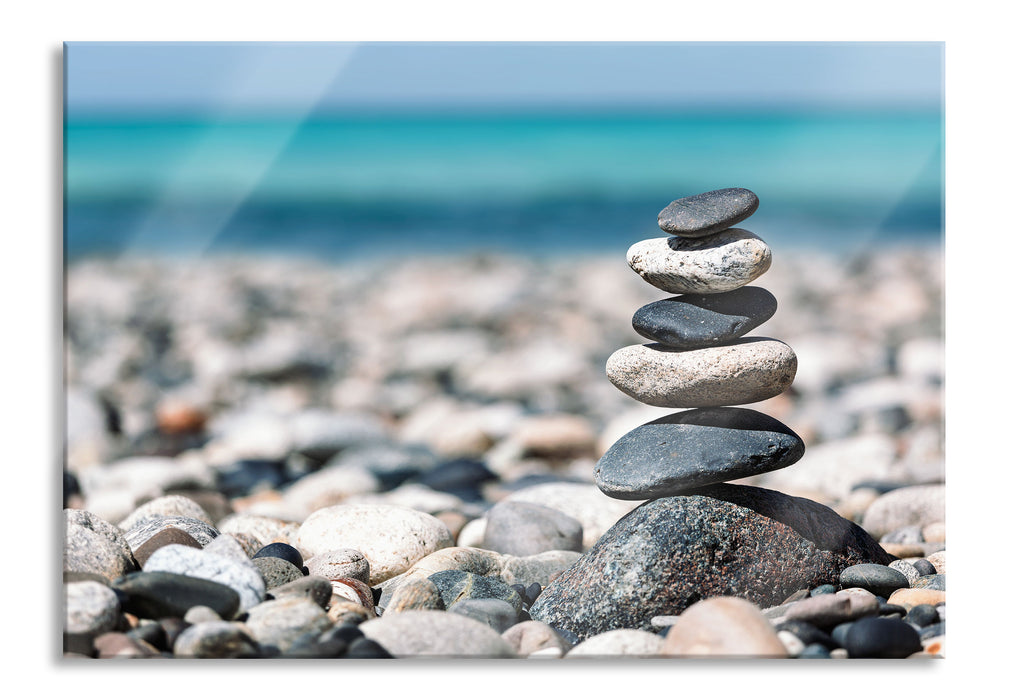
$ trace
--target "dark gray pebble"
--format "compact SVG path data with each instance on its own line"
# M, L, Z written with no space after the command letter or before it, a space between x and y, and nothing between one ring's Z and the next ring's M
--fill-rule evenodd
M744 188L725 188L685 197L672 201L658 214L658 225L665 232L678 236L690 238L697 238L713 234L731 227L752 215L759 207L759 200L753 192Z
M912 588L917 588L931 590L945 591L945 574L934 574L932 575L924 575L914 581L911 585Z
M837 589L834 585L828 584L824 584L813 588L810 592L810 597L814 596L831 594L835 593Z
M938 636L945 635L945 621L941 621L934 624L921 628L919 632L919 638L923 641Z
M849 658L905 658L922 649L918 633L911 625L899 620L875 617L870 617L855 621L844 636L844 647L848 650Z
M288 560L270 556L257 556L250 560L259 571L268 591L300 579L304 577L303 571Z
M920 628L923 628L936 623L940 621L939 613L933 605L927 604L919 604L909 609L906 614L905 621Z
M797 658L826 659L830 659L830 648L827 647L821 644L814 643L807 646L798 654Z
M688 350L715 346L739 338L762 324L773 316L777 308L776 299L765 289L748 285L731 291L715 294L685 294L650 303L638 309L632 318L632 326L638 334L675 350Z
M847 568L841 572L839 580L842 588L849 588L856 587L863 588L879 596L887 597L897 589L909 587L909 582L903 574L895 569L881 564L861 563Z
M937 574L937 571L932 563L924 558L922 558L915 561L912 565L918 572L924 576Z
M531 604L535 601L542 591L542 585L538 582L534 582L526 587L526 595Z
M356 639L364 636L358 626L342 624L332 628L330 634L334 637L341 639L348 643L348 644Z
M393 658L395 657L376 641L363 637L361 637L351 642L343 658L354 659L381 658Z
M203 605L211 608L224 620L231 619L238 611L240 604L238 593L229 586L205 579L165 572L136 572L116 580L112 586L120 595L122 610L142 618L155 619L166 617L183 617L188 609L196 605Z
M349 645L349 641L335 634L336 628L330 628L320 634L314 631L307 632L294 640L284 653L284 657L301 658L337 658L343 656Z
M884 602L879 605L878 614L881 616L896 615L899 617L904 617L906 613L904 606Z
M831 638L836 642L838 646L845 646L846 635L854 623L855 622L844 622L835 626L831 631Z
M465 616L488 625L500 634L519 622L517 612L511 604L503 600L492 598L465 598L448 608L448 612Z
M168 636L164 627L159 623L155 621L147 621L126 632L129 637L147 642L159 650L164 651L171 651L172 646L168 641Z
M446 609L464 599L499 599L508 603L516 613L522 609L522 601L518 594L507 584L496 578L482 576L468 572L457 570L446 570L431 575L427 579L436 585Z
M612 445L598 462L594 470L595 483L607 496L628 500L646 499L677 495L696 488L773 471L794 464L804 453L804 443L790 428L770 416L751 409L728 407L716 407L681 411L650 422L631 430ZM712 450L711 445L719 445L719 450Z

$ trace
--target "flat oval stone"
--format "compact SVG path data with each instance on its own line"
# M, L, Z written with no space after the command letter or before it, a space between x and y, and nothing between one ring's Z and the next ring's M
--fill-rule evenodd
M517 501L505 501L495 504L487 513L487 522L482 546L487 549L516 556L528 556L554 550L582 551L583 528L577 520L555 509L542 505Z
M496 598L465 598L449 607L448 612L465 616L488 625L500 634L504 632L518 622L518 614L513 606L506 601Z
M305 564L310 574L315 575L331 580L347 578L353 578L368 584L370 580L370 566L366 557L359 551L347 548L321 553L310 558Z
M728 229L700 239L672 237L641 240L629 247L626 257L629 266L647 282L658 289L674 294L706 294L728 292L748 284L768 270L772 260L770 247L758 236L743 229Z
M590 637L572 648L565 654L565 658L582 658L623 656L648 657L655 657L660 655L665 639L660 635L637 629L619 629L609 631Z
M753 603L738 597L719 596L703 600L688 607L681 615L666 637L662 650L663 654L673 656L735 656L758 657L787 657L788 653L770 623Z
M849 567L840 573L839 582L843 588L859 587L868 590L874 594L886 597L898 589L909 587L909 582L905 575L893 568L878 564L864 563Z
M798 461L804 453L804 443L792 430L774 418L753 410L741 408L703 408L676 413L645 424L629 432L612 445L598 462L594 471L595 483L606 496L628 500L639 500L679 494L697 487L734 480L786 467Z
M153 572L143 571L131 574L115 582L113 587L123 595L122 610L141 618L156 619L176 617L181 619L192 606L203 605L209 607L226 620L230 619L239 611L240 601L238 593L229 586L202 578L166 572Z
M304 522L299 530L297 546L302 555L309 558L319 553L348 548L358 550L368 559L370 566L370 585L375 585L407 570L416 562L438 549L453 546L454 542L446 525L432 515L402 506L378 504L347 504L327 507L313 512Z
M902 621L888 618L875 617L858 620L850 627L844 637L844 647L848 650L849 658L905 658L922 648L918 633L912 626Z
M706 236L728 228L746 219L756 211L759 205L759 198L751 191L744 188L725 188L677 199L665 207L658 216L658 225L663 231L678 236L693 238Z
M638 309L632 319L632 326L638 334L676 350L687 350L718 345L739 338L771 318L777 309L776 299L765 288L745 286L738 289L718 294L686 294L650 303Z
M395 615L386 616L366 621L360 625L361 632L368 638L374 640L396 657L431 656L514 658L516 654L510 644L504 640L500 634L487 625L464 616L436 610L408 610Z
M734 341L723 346L676 352L657 344L635 345L622 348L611 355L606 364L606 373L612 384L629 396L648 405L672 408L685 408L727 406L757 402L779 395L791 385L797 369L797 359L793 350L783 342L769 338L753 337Z

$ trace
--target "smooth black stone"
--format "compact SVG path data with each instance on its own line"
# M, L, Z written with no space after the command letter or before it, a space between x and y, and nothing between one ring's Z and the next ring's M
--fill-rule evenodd
M867 617L854 622L844 637L844 647L848 650L849 658L905 658L922 649L918 633L911 625L899 620L877 617Z
M638 334L675 350L686 350L716 346L740 337L764 323L774 315L777 307L776 299L765 289L748 285L728 292L713 294L686 294L650 303L638 309L632 318L632 326Z
M775 627L776 631L788 631L795 635L804 645L818 644L830 649L835 649L838 645L831 636L810 623L800 620L787 620L780 623Z
M364 636L358 626L344 624L332 628L331 632L332 636L341 639L349 644L351 642L359 638Z
M922 576L935 575L937 571L932 563L926 559L922 558L915 561L912 565Z
M854 624L853 620L852 622L844 622L837 625L831 630L831 637L840 647L845 647L847 633Z
M837 590L836 586L829 584L824 584L814 588L810 592L810 597L821 595L834 594Z
M368 658L396 658L378 643L365 637L361 637L351 642L343 658L363 659Z
M183 619L178 617L165 617L158 620L158 622L165 631L167 648L170 649L174 648L175 643L180 635L191 625Z
M929 604L919 604L909 609L906 614L905 619L908 623L918 626L920 628L924 628L934 624L940 621L939 614L935 607Z
M150 644L160 651L171 651L171 647L168 644L168 636L163 626L159 623L155 621L149 621L141 624L135 628L127 631L126 635L132 638L146 642Z
M922 641L935 637L945 635L945 621L941 621L922 628L918 631L919 637Z
M301 658L335 658L343 656L347 650L349 645L348 641L334 634L335 628L331 628L320 634L312 632L301 635L290 644L284 653L284 657Z
M878 596L882 596L885 600L891 593L900 588L908 588L910 584L902 573L888 566L880 564L862 563L850 567L841 572L839 580L842 588L851 588L856 587L863 588Z
M482 500L481 488L483 484L498 480L498 476L488 468L482 461L470 459L456 459L439 464L433 468L408 480L409 483L419 483L433 489L458 496L464 500L471 502Z
M607 530L592 548L548 585L530 609L531 618L566 629L584 638L614 629L651 629L651 619L657 615L677 615L697 601L716 596L742 597L765 609L778 604L798 588L811 588L836 580L841 570L857 562L888 562L893 560L869 534L825 505L766 489L721 483L687 495L650 500L638 506Z
M795 463L802 457L805 447L802 439L781 422L760 412L743 408L719 407L694 409L671 414L633 429L614 443L596 464L594 475L596 484L607 496L627 500L639 500L678 495L697 488L781 469Z
M282 559L292 564L300 569L304 564L302 556L298 549L288 544L279 542L274 542L263 547L256 552L252 558L263 557L272 557Z
M527 596L524 584L512 584L511 586L519 595L524 601L528 601Z
M116 580L112 586L121 596L122 610L141 618L154 619L165 617L184 617L187 610L196 605L203 605L211 608L224 620L230 619L239 611L240 601L238 593L229 586L205 579L164 572L136 572Z
M287 483L288 479L285 473L285 465L284 461L272 460L247 459L238 461L217 473L216 480L216 488L229 497L246 495L261 487L277 488Z
M63 632L63 652L80 654L91 657L94 657L96 653L93 642L95 636L85 633L73 633Z
M658 214L658 225L663 231L680 237L697 238L713 234L738 224L753 214L759 206L759 200L753 192L744 188L725 188L681 198L673 201Z
M369 587L372 595L372 601L373 605L378 605L380 601L382 595L383 589L377 588Z
M71 472L64 470L63 473L63 507L67 509L69 500L73 496L81 494L80 484L76 476Z
M528 599L530 603L534 603L542 591L542 585L538 582L534 582L525 588L525 592Z
M826 659L830 659L830 648L823 645L814 643L807 646L798 654L797 658Z

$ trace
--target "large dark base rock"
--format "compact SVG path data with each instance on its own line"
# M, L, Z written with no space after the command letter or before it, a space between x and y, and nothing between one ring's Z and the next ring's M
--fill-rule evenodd
M657 615L676 615L695 602L714 596L740 596L763 608L777 605L797 589L837 582L840 572L849 566L866 562L886 564L893 560L868 533L821 504L766 489L718 483L687 494L648 501L623 517L580 559L544 590L530 611L532 618L572 632L582 639L613 629L632 628L651 630L650 619Z

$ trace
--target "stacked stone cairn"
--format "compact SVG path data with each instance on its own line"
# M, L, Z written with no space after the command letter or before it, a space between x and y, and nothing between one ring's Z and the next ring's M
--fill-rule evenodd
M821 504L756 487L724 483L791 466L801 458L805 448L801 438L780 421L755 410L737 407L779 395L793 383L798 361L790 346L776 339L745 335L772 317L778 305L768 290L748 285L771 267L771 249L760 237L736 226L757 210L759 198L748 189L728 188L675 200L658 215L659 226L668 236L640 241L628 249L627 264L647 282L675 296L644 305L633 315L632 324L637 333L653 342L616 350L605 366L610 381L620 390L644 404L681 410L636 428L617 440L596 464L594 478L601 491L612 498L645 501L608 530L588 552L543 592L530 612L532 616L583 638L622 627L656 631L651 619L678 614L700 600L721 596L741 597L761 607L775 606L798 590L835 582L843 568L863 562L885 564L892 560L868 533Z

